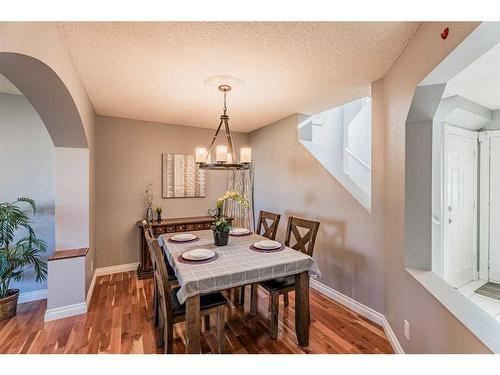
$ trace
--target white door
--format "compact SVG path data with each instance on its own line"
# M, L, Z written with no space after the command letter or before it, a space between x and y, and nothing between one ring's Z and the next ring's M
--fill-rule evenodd
M500 284L500 137L492 137L490 140L490 224L489 232L490 234L489 259L489 280Z
M477 173L477 132L467 131L446 125L445 132L445 164L444 189L444 224L445 246L444 250L445 268L445 277L452 286L459 287L475 279L475 263L477 250L476 237L476 226L477 220L476 209Z

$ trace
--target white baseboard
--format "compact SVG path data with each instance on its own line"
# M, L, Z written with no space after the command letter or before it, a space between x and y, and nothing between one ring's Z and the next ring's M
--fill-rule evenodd
M39 289L41 290L37 290L25 292L21 292L18 299L18 304L28 302L39 300L47 299L48 291L47 289Z
M119 265L100 268L97 268L95 271L94 276L99 276L117 273L126 272L136 270L139 264L138 262L133 262L135 263L131 263Z
M399 342L389 323L385 317L384 316L384 321L382 325L390 343L393 349L396 354L405 354L404 351Z
M87 306L85 302L75 304L46 310L44 320L45 322L77 315L83 314L87 312Z
M86 301L87 308L89 306L93 293L95 286L97 275L96 277L96 272L95 270L89 287L89 288L87 292Z
M325 285L314 279L310 279L310 283L311 287L328 297L352 310L377 324L382 326L395 353L400 354L404 354L404 352L388 322L384 315L369 307Z

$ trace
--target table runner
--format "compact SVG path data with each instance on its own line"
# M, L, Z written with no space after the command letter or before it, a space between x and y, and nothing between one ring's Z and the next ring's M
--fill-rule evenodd
M258 282L308 271L310 276L321 278L321 274L315 260L311 257L296 250L287 247L282 251L274 253L262 253L249 250L250 245L265 238L259 235L254 234L247 236L237 237L231 236L228 245L220 247L214 245L212 230L195 232L201 239L194 243L172 243L167 241L171 234L159 236L159 242L166 254L169 262L172 266L179 282L180 288L177 296L181 304L185 303L187 298L198 294L204 294ZM219 258L211 263L195 265L181 263L176 259L181 253L197 248L207 248L215 251L219 254Z

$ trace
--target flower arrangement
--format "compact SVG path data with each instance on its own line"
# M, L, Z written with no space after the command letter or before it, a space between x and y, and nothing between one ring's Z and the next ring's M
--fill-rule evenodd
M217 208L221 210L223 206L225 201L229 199L232 199L242 206L242 207L247 208L249 207L249 202L242 196L237 192L235 191L226 191L223 196L217 199Z
M146 217L148 221L152 221L153 219L153 209L152 211L153 198L154 198L152 190L152 185L153 184L149 183L146 185L146 189L143 194L144 194L144 201L146 209Z
M231 226L229 222L224 218L222 218L218 220L213 223L212 228L213 231L222 232L228 232L231 230Z
M149 183L146 185L146 189L144 193L144 201L146 208L147 209L152 207L154 195L153 197L152 186L152 185L153 184Z
M217 218L213 225L212 229L214 237L214 241L215 245L220 246L224 246L228 244L229 237L229 233L231 229L231 225L223 216L222 212L225 201L231 199L233 200L243 207L248 208L249 204L247 200L241 195L235 191L226 191L221 197L217 199L217 207L216 214L211 216ZM211 211L209 209L209 214Z

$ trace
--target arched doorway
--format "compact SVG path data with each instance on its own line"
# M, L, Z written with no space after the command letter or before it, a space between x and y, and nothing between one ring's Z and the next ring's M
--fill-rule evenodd
M94 113L71 60L59 38L56 24L43 24L11 23L7 25L0 23L0 32L3 38L0 44L0 73L13 83L33 106L43 122L54 144L55 206L55 250L78 248L91 248L91 173L92 175L90 147L93 127ZM93 271L92 262L94 255L93 249L85 259L82 271L83 285L75 294L82 295L84 300L89 287ZM69 304L53 292L51 286L51 272L49 267L49 286L45 293L48 298L48 309L57 309ZM35 43L27 37L33 34L40 34ZM32 299L40 299L41 293ZM68 281L75 275L68 275ZM30 53L19 53L24 50Z

